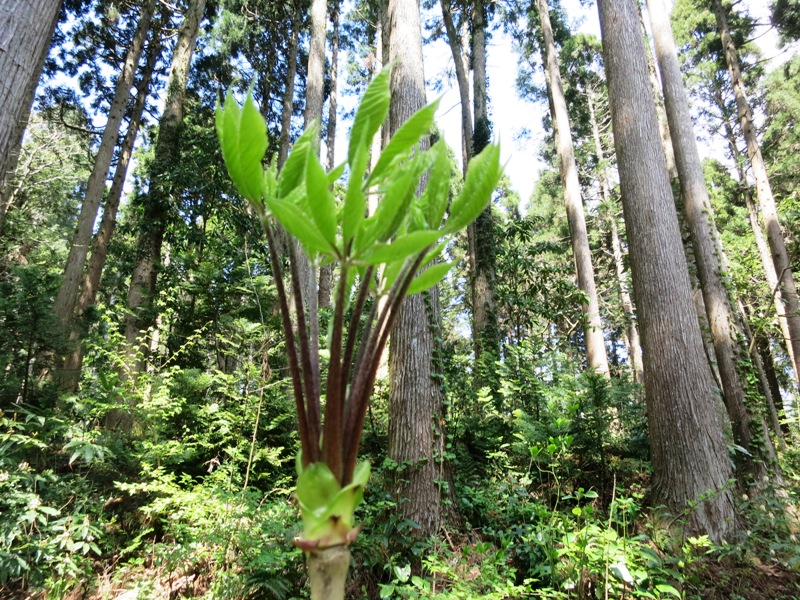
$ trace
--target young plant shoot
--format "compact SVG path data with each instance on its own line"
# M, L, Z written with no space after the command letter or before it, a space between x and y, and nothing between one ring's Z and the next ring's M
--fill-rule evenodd
M441 281L453 265L436 261L451 238L472 222L487 205L501 175L498 145L490 145L471 161L462 191L449 205L450 164L443 139L423 151L419 142L430 134L438 102L427 105L406 121L385 147L372 171L368 172L370 144L388 115L390 103L388 67L373 80L361 101L351 129L346 162L327 173L317 157L318 125L313 124L296 142L281 172L273 165L262 167L267 147L266 124L249 93L241 108L230 92L217 111L216 126L227 168L235 185L259 217L267 236L272 269L276 284L297 411L301 449L297 462L298 477L296 489L304 530L296 545L308 553L312 598L342 599L350 555L347 546L358 534L353 513L363 496L370 469L368 462L357 463L359 443L381 355L404 296L425 291ZM301 281L302 268L293 243L287 243L292 289L285 289L276 240L279 225L298 242L310 262L312 278L318 265L333 263L339 268L327 341L329 360L324 391L321 382L316 294L306 292L306 281ZM336 198L330 189L347 168L349 175L344 198ZM379 198L373 215L366 214L369 195ZM373 300L366 322L362 318L371 296Z

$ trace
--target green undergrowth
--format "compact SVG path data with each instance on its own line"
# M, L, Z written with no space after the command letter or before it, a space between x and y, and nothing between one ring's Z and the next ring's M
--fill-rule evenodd
M111 375L90 381L82 394L3 411L0 439L0 598L114 598L124 590L130 598L287 599L307 597L302 553L291 545L301 526L291 483L295 437L284 424L288 411L279 382L246 388L254 374L244 367L232 373L166 368L140 380L135 389ZM738 491L744 536L718 547L704 537L676 538L648 497L649 466L636 387L613 386L582 377L565 377L548 389L528 390L511 412L484 391L451 406L450 429L444 457L452 464L461 526L443 528L433 540L417 536L417 525L398 516L399 500L384 492L404 468L385 457L387 409L380 385L362 448L374 465L373 482L356 517L364 528L354 544L348 594L352 598L790 598L799 596L800 543L796 537L797 455L784 456L785 491L765 490L754 497ZM124 436L102 427L119 393L140 394L135 416L139 428ZM509 396L519 384L508 375L504 388ZM484 426L476 431L472 418L479 417ZM666 522L679 523L682 515L671 515Z

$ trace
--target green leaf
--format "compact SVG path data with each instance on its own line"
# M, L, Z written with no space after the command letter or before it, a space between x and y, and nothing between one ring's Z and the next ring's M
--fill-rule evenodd
M263 171L262 162L267 147L266 123L254 103L251 92L248 92L243 108L239 107L230 90L226 97L224 108L218 105L216 117L217 131L225 163L232 180L241 194L252 203L259 204L261 197Z
M322 235L334 247L336 242L336 226L337 222L335 201L333 195L328 188L327 177L323 166L314 152L308 152L306 167L306 192L312 217Z
M434 229L439 228L447 206L450 188L450 165L447 153L447 148L443 137L428 151L433 158L433 166L429 176L426 188L422 196L420 204L425 214L429 228Z
M359 249L365 249L373 244L376 240L385 241L394 235L399 227L398 218L403 219L416 187L417 181L410 170L405 170L388 183L383 196L378 204L375 214L366 220L364 237L358 241Z
M313 512L324 511L331 501L340 491L341 487L328 466L322 462L317 462L308 465L299 476L297 482L296 492L299 503L304 510L308 510Z
M408 257L419 253L435 242L441 235L440 231L422 230L400 236L391 243L377 245L363 256L360 260L367 264L379 264L397 261L403 261Z
M381 282L383 286L381 293L385 293L389 291L394 284L402 268L404 261L394 261L386 265L383 271Z
M439 100L436 101L419 110L407 120L403 124L392 137L386 147L382 152L368 180L367 185L380 180L397 157L407 155L418 143L422 136L429 132L433 124L435 114L439 104Z
M657 584L655 587L657 591L662 593L666 593L678 598L681 598L681 594L677 589L672 586L668 584Z
M319 125L315 120L303 133L299 139L295 142L291 152L281 170L278 179L278 195L282 198L286 197L293 191L304 181L305 177L307 157L309 152L314 153L318 135Z
M350 485L358 485L364 487L366 487L370 474L371 468L370 462L365 460L357 464L354 470L352 480Z
M387 65L370 83L357 109L350 135L348 154L348 163L352 166L355 161L358 147L365 143L369 146L375 134L386 119L389 110L390 100L390 93L389 78L391 70L391 65Z
M361 144L357 147L352 166L345 198L342 221L343 243L345 250L360 228L365 218L366 202L363 187L363 174L366 168L369 157L368 144Z
M342 176L346 168L347 164L346 162L343 162L330 171L327 176L329 186L332 185L339 180Z
M412 281L407 291L407 295L411 295L425 291L438 284L448 273L455 263L439 263L431 266L424 271Z
M304 188L298 188L287 198L266 198L268 208L273 213L275 217L288 232L299 240L309 254L320 253L328 253L332 252L332 247L316 226L310 216L300 208L304 195Z
M450 216L444 230L451 233L459 231L475 220L488 203L502 173L502 169L499 163L499 146L491 143L477 156L469 163L466 180L461 192L451 205Z

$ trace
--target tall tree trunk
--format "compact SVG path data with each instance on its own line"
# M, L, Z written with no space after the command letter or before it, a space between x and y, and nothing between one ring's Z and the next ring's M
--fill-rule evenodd
M54 305L54 312L66 328L70 326L74 318L74 312L98 210L106 188L106 180L118 140L121 123L124 118L140 57L150 26L156 4L155 0L147 0L143 6L138 23L119 76L100 144L88 182L77 225L72 240L60 287Z
M398 498L407 499L399 505L404 517L418 524L420 536L430 535L437 531L442 521L441 461L436 456L443 438L442 401L441 391L433 370L434 338L433 325L438 324L438 290L434 287L429 294L416 294L405 299L393 327L390 340L390 379L388 455L399 465L410 465L397 475L395 491ZM389 127L393 134L414 112L424 106L425 100L420 12L418 0L389 0L387 28L390 60L396 61L391 76L391 101Z
M766 462L774 458L774 450L764 427L758 440L750 423L758 423L761 416L750 414L746 406L745 389L737 367L742 353L737 341L743 337L736 329L730 298L722 276L720 262L713 233L712 211L692 124L691 116L667 12L661 0L647 0L656 49L668 120L681 186L686 219L690 230L700 282L723 392L723 398L731 423L735 442L747 450L750 455L742 455L743 468L759 483L763 483L767 476Z
M137 242L137 253L127 298L128 310L125 319L125 335L128 346L129 364L137 373L142 371L148 347L145 333L155 322L155 311L154 302L157 286L157 276L160 265L163 240L169 216L169 203L170 195L169 172L180 160L180 128L183 118L186 87L200 22L205 11L205 0L191 0L181 25L171 61L164 111L161 117L153 162L150 169L148 190L142 200L144 204Z
M333 0L333 6L331 12L331 19L333 28L331 44L331 60L329 106L326 143L327 149L327 169L332 170L335 165L335 149L337 122L338 69L339 39L339 27L340 13L339 0ZM318 304L320 309L328 309L331 305L332 284L333 276L333 268L331 264L320 265L319 273Z
M495 225L491 202L467 229L472 271L471 277L473 318L472 327L473 344L475 355L475 387L489 386L494 393L498 392L499 384L496 373L496 364L500 357L500 336L495 299L497 242L495 232ZM474 123L472 128L471 151L473 156L479 154L491 141L491 125L488 114L488 89L486 69L486 8L484 0L472 0L472 54Z
M32 0L22 5L15 2L3 2L0 6L0 146L0 184L4 181L12 161L12 155L18 147L21 139L20 123L25 121L25 114L29 112L36 87L58 17L61 2L57 0Z
M320 124L322 119L325 64L326 23L327 7L326 0L311 0L311 24L310 43L306 79L306 91L304 119L304 124L307 128L314 119Z
M283 98L281 118L281 129L279 139L279 153L277 163L278 169L282 168L288 156L290 143L291 123L294 101L294 88L297 69L297 59L302 12L295 2L292 23L292 29L287 64L287 72Z
M759 221L758 210L752 196L752 190L748 184L743 157L738 146L733 128L729 120L725 116L724 102L721 92L717 91L715 99L723 115L724 136L728 145L730 155L736 166L740 189L746 207L748 211L748 217L765 274L765 278L770 290L778 321L779 326L791 364L791 377L794 389L798 389L798 374L795 369L796 361L794 350L794 346L791 342L792 337L784 298L779 289L778 277L769 246Z
M16 123L16 127L11 137L11 143L4 166L0 167L0 207L0 237L2 237L8 212L12 207L13 194L17 186L12 185L21 154L24 134L28 126L40 74L47 56L50 44L48 38L48 43L42 45L39 60L28 83L28 88L22 98L22 109ZM55 12L53 25L48 29L51 33L58 19L58 11ZM4 47L0 41L0 53ZM0 15L0 25L4 18Z
M462 173L466 173L469 159L472 154L472 115L468 75L468 59L461 44L461 40L454 22L450 0L441 0L442 13L449 46L453 57L461 108L462 159Z
M653 468L653 490L656 501L664 503L674 515L689 511L688 529L705 532L716 541L730 538L737 528L735 509L727 484L731 471L721 424L715 409L715 385L704 353L702 340L692 301L686 261L681 249L680 236L664 154L658 139L658 125L653 96L649 89L645 51L637 16L638 8L635 0L598 0L615 144L618 161L626 226L632 264L633 280L643 346L645 389Z
M787 344L792 346L792 355L796 376L800 378L800 366L797 361L800 360L800 305L784 239L777 213L775 202L757 137L751 109L742 77L737 51L730 34L726 12L720 0L712 0L713 7L727 62L737 106L740 125L747 145L749 159L756 185L756 192L774 265L780 284L778 290L786 309L786 320L789 333Z
M592 263L584 210L574 153L569 116L560 73L558 54L555 45L547 0L537 0L537 4L544 43L542 51L548 92L553 113L552 118L568 220L579 288L586 294L587 302L581 307L586 321L584 325L587 366L591 370L609 378L609 370Z
M80 323L88 307L95 304L101 278L107 257L108 247L116 228L117 214L127 175L129 165L145 107L156 62L161 53L160 30L153 34L147 54L147 61L142 70L141 79L137 87L138 92L129 121L127 131L121 147L111 188L105 202L101 223L95 238L89 263L75 310L76 325L70 332L71 348L65 360L63 371L63 388L77 390L84 351L79 341L82 333Z
M643 374L641 345L634 307L630 292L628 278L625 270L623 253L618 228L616 215L613 210L610 217L612 252L614 259L621 303L625 320L625 336L628 361L633 381L643 382ZM595 148L595 152L600 171L599 176L602 199L607 205L614 206L607 171L599 124L596 113L594 95L594 90L586 89L586 95Z

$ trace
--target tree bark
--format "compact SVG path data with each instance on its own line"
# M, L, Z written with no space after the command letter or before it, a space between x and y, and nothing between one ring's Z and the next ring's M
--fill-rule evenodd
M335 166L335 147L337 123L338 67L339 41L339 0L335 0L331 13L331 19L333 28L331 46L331 59L329 107L326 142L327 150L327 169L332 170ZM320 309L329 309L331 304L333 273L333 268L331 264L324 264L319 266L318 304Z
M592 263L584 210L574 152L568 111L561 78L558 55L555 45L547 0L537 0L538 9L544 44L542 49L547 87L553 114L552 118L568 220L579 289L586 294L587 302L582 306L585 322L584 327L587 365L588 369L609 378L609 370Z
M72 240L60 287L54 305L54 312L66 330L74 321L74 313L87 256L99 207L106 189L106 180L118 140L121 124L125 114L140 57L150 26L156 4L155 0L147 0L143 6L137 26L116 84L114 95L93 168L89 178L77 225Z
M491 202L467 229L472 271L471 282L473 317L472 332L475 357L474 384L477 389L488 385L495 394L499 385L496 373L496 364L500 357L500 336L494 291L496 283L496 260L497 244ZM472 57L473 79L473 111L474 119L470 148L473 157L479 154L491 141L491 125L488 115L488 90L486 68L486 9L484 0L472 0Z
M80 323L88 307L96 303L97 294L107 256L108 247L116 228L118 210L131 158L150 88L152 76L157 60L161 53L160 32L155 32L151 41L147 56L147 61L142 71L141 80L137 87L138 91L126 133L120 151L111 188L105 202L101 223L95 238L89 263L75 310L76 322ZM80 341L82 331L79 326L71 328L70 335L71 348L65 359L62 375L62 387L71 390L77 389L82 364L83 350Z
M30 109L36 87L58 17L61 2L57 0L32 0L24 5L14 2L5 2L0 5L0 184L4 181L8 172L13 152L18 148L21 138L20 124Z
M287 72L283 98L281 118L281 129L279 139L279 153L277 161L278 170L282 168L288 156L290 143L291 123L294 101L294 89L297 67L297 59L299 40L299 33L302 13L297 3L295 7L292 20L292 29L287 64Z
M148 346L145 336L146 330L155 323L154 299L157 287L157 275L161 262L162 245L169 215L169 200L170 196L169 173L173 165L180 161L180 128L183 118L186 87L197 35L205 8L205 0L191 0L179 32L171 62L164 111L161 117L153 162L150 169L148 190L143 199L144 208L138 234L136 259L127 298L128 312L125 318L125 335L128 347L129 365L137 373L142 371Z
M315 120L320 124L322 119L325 63L326 24L327 4L326 0L312 0L311 7L311 26L310 43L306 79L306 102L304 114L304 124L306 128Z
M623 252L619 234L616 215L613 210L610 218L612 251L614 259L621 303L625 320L627 360L631 371L632 381L643 382L643 374L641 345L634 307L630 292L628 277L625 271ZM590 88L586 93L587 102L595 147L595 152L599 168L599 177L601 193L604 202L610 206L614 206L607 172L605 158L595 106L594 93Z
M758 423L760 416L751 414L747 409L745 389L737 367L743 353L736 340L744 337L736 330L731 301L722 276L722 271L713 233L712 211L694 131L669 19L662 0L647 0L671 137L683 196L686 219L690 230L696 263L722 387L723 398L732 427L735 442L747 450L750 456L741 454L742 467L758 482L764 483L768 474L766 462L774 458L774 449L764 427L759 441L750 423Z
M461 110L462 156L462 173L466 173L469 159L472 154L471 146L472 138L472 115L468 75L468 59L462 47L460 38L454 23L450 0L440 0L447 38L453 59L459 93Z
M783 235L778 218L777 211L766 168L757 138L751 109L742 77L737 51L730 34L726 12L720 0L711 0L725 53L737 106L739 122L747 145L749 159L756 185L756 192L776 273L779 281L778 291L786 309L785 317L789 335L786 343L792 347L791 357L794 364L795 373L800 379L800 369L797 361L800 360L800 305Z
M653 469L653 491L656 503L661 502L674 514L688 513L688 529L707 533L714 541L729 539L737 529L735 510L728 482L731 473L727 449L715 407L715 385L704 353L701 335L694 310L685 258L681 250L680 236L664 154L658 139L658 125L653 96L649 89L644 47L637 16L637 3L633 0L598 0L614 135L631 260L635 295L643 347L645 387Z
M438 291L435 287L426 295L418 294L405 298L391 333L389 359L390 382L388 455L400 468L396 474L395 493L398 499L403 499L400 509L404 517L420 525L418 533L424 536L436 533L442 521L442 490L440 485L442 464L437 452L444 437L442 413L442 395L433 369L434 339L433 326L438 324ZM388 0L388 26L385 30L388 35L390 60L396 61L391 76L390 132L394 132L415 112L424 106L425 100L420 12L417 0Z

